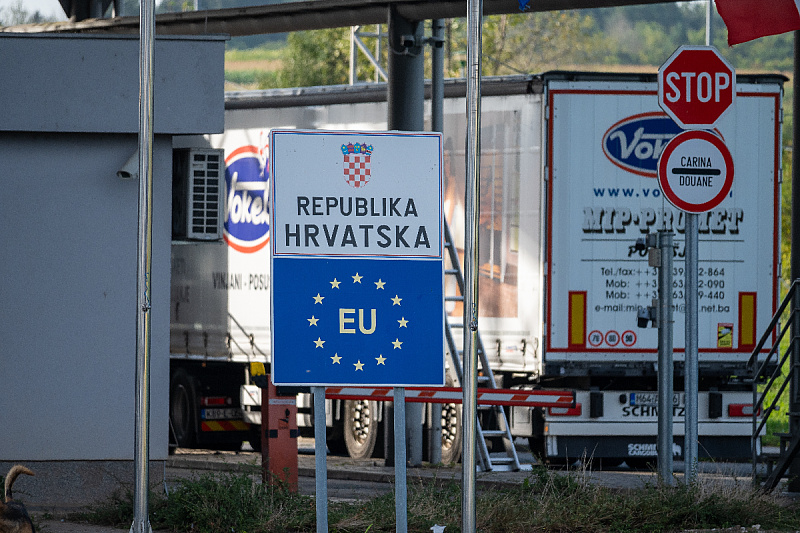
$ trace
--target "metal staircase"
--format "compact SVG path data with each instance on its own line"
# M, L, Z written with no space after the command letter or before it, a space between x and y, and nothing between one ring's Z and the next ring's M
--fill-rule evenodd
M478 406L477 421L477 468L483 471L512 471L529 469L531 465L521 465L513 441L505 411L502 406ZM445 294L445 302L464 302L464 278L460 260L447 222L445 219L445 244L450 264L446 266L445 276L456 280L457 294ZM463 376L462 343L457 343L454 329L463 332L463 319L459 322L446 315L445 328L451 367L458 380L457 386L462 386ZM477 344L479 370L478 387L494 389L498 387L487 358L486 352L479 332L477 334ZM496 443L502 442L504 450L499 453L492 449L490 453L488 442Z
M748 368L752 381L753 398L752 431L752 482L757 485L763 481L762 487L763 491L771 491L777 486L800 450L800 435L780 434L780 445L778 453L759 453L758 440L766 427L769 417L778 410L779 399L796 376L797 370L796 365L800 362L800 358L793 358L792 354L795 349L800 350L800 338L791 335L792 324L797 321L799 326L793 335L800 333L800 279L795 279L788 292L756 346L748 363ZM771 348L765 357L759 355L770 337L774 338ZM766 478L758 478L758 462L766 463ZM774 400L765 407L768 394L774 394ZM790 394L799 395L800 391L790 391ZM787 374L782 374L783 368L788 368ZM798 403L790 400L790 406ZM799 414L790 412L790 417ZM781 352L783 343L786 348Z

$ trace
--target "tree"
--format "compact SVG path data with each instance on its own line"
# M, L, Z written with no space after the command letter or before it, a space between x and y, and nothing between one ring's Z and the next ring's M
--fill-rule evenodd
M574 11L553 11L528 14L498 15L486 18L483 31L483 75L497 75L515 73L532 73L554 68L563 68L598 60L603 55L604 45L602 37L596 33L593 20L590 16Z
M24 8L22 0L18 0L7 8L0 7L0 26L7 26L25 24L47 22L52 20L52 18L43 16L38 10L31 13Z
M282 68L278 76L278 83L283 87L341 84L348 83L349 79L349 28L335 28L322 30L295 32L289 35Z
M603 55L604 48L595 31L591 17L577 12L561 11L528 14L486 16L483 33L483 73L487 75L534 72L545 68L554 67L567 61L573 64ZM266 82L261 88L338 84L348 83L350 47L349 28L296 32L289 35L283 58L283 67L276 78ZM464 19L448 20L446 31L446 53L445 76L450 77L463 75L462 63L466 56L467 31ZM363 59L357 62L359 79L374 79L374 67ZM385 67L387 47L384 42L382 63ZM430 77L430 62L426 61L426 76Z
M705 3L688 2L656 5L510 14L485 17L483 25L483 74L498 75L517 73L535 73L553 69L594 69L596 65L631 65L651 67L653 72L680 46L686 44L703 44L705 40ZM302 32L290 35L283 60L284 69L271 79L268 86L284 86L347 83L349 78L349 31L345 28ZM732 47L726 45L727 34L722 19L716 14L712 20L714 44L736 69L780 70L787 72L792 69L793 43L791 34L767 37ZM466 19L450 19L446 22L445 49L445 77L465 76L467 41ZM360 80L374 79L372 66L361 57L357 62ZM426 77L430 77L430 61L425 61ZM382 64L386 65L386 47L384 42ZM165 0L170 3L186 0Z

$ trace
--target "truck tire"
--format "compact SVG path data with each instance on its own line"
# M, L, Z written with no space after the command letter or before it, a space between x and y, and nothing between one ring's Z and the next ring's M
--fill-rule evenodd
M528 437L528 440L531 453L534 457L540 464L544 464L546 460L545 439L539 436L535 437L531 436L533 437Z
M345 443L343 426L344 426L343 420L338 420L334 419L333 426L327 428L326 433L326 443L330 454L338 456L346 456L348 452Z
M357 459L363 459L372 457L378 437L377 402L365 400L346 400L344 404L344 440L349 457Z
M254 452L261 453L262 449L262 425L251 424L250 429L248 435L248 440Z
M442 441L441 460L443 464L455 464L460 460L462 448L461 423L461 406L453 403L442 405Z
M174 374L170 383L170 416L171 436L170 441L175 441L177 447L190 448L196 445L197 422L196 418L197 412L195 386L192 377L183 369L179 369Z

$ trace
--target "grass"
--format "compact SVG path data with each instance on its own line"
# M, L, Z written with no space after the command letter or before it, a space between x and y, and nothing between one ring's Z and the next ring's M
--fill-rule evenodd
M225 70L225 77L226 84L232 84L231 88L226 87L226 90L247 90L256 89L262 86L270 86L274 85L278 75L276 71L259 70Z
M246 49L230 49L225 51L225 59L226 63L231 62L243 62L262 61L266 62L275 61L280 61L283 53L282 46L270 45L272 46L264 46Z
M779 446L780 440L779 434L789 433L789 389L788 385L778 400L777 406L777 410L771 413L767 421L764 434L761 441L763 446ZM781 377L774 384L766 396L763 404L762 411L772 404L776 397L776 394L784 381L789 376L791 358L788 358L781 369ZM789 348L790 337L787 334L782 340L777 354L773 355L774 361L778 361L781 357ZM760 384L759 389L759 394L763 393L765 386Z
M632 491L613 490L590 483L585 472L556 473L542 468L536 468L522 484L512 488L481 491L476 497L477 529L484 533L571 532L665 532L758 525L761 531L794 531L800 529L800 506L776 496L758 493L746 485L729 486L697 484L672 486L654 484ZM315 502L312 497L288 492L284 487L265 486L245 473L217 476L207 475L182 481L166 495L150 495L150 518L153 529L178 532L223 533L311 532L316 530ZM427 533L434 524L446 527L448 533L460 531L461 521L461 490L457 483L418 482L408 484L408 531ZM395 532L395 501L392 493L361 502L329 502L329 529L333 532ZM125 528L131 525L133 514L131 497L130 493L124 497L116 496L104 504L69 519Z
M226 90L235 90L256 89L262 86L273 86L282 64L283 49L272 46L265 46L248 49L231 49L225 51L225 70Z

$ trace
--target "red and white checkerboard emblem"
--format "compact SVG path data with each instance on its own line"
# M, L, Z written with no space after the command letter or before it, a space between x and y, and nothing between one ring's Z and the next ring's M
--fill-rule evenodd
M370 179L370 168L371 156L360 154L349 154L344 156L344 176L347 183L353 187L358 188L363 187Z
M371 179L371 172L370 165L373 146L371 145L357 143L355 144L350 143L341 146L343 157L343 171L345 181L351 186L355 188L360 188L365 186Z

